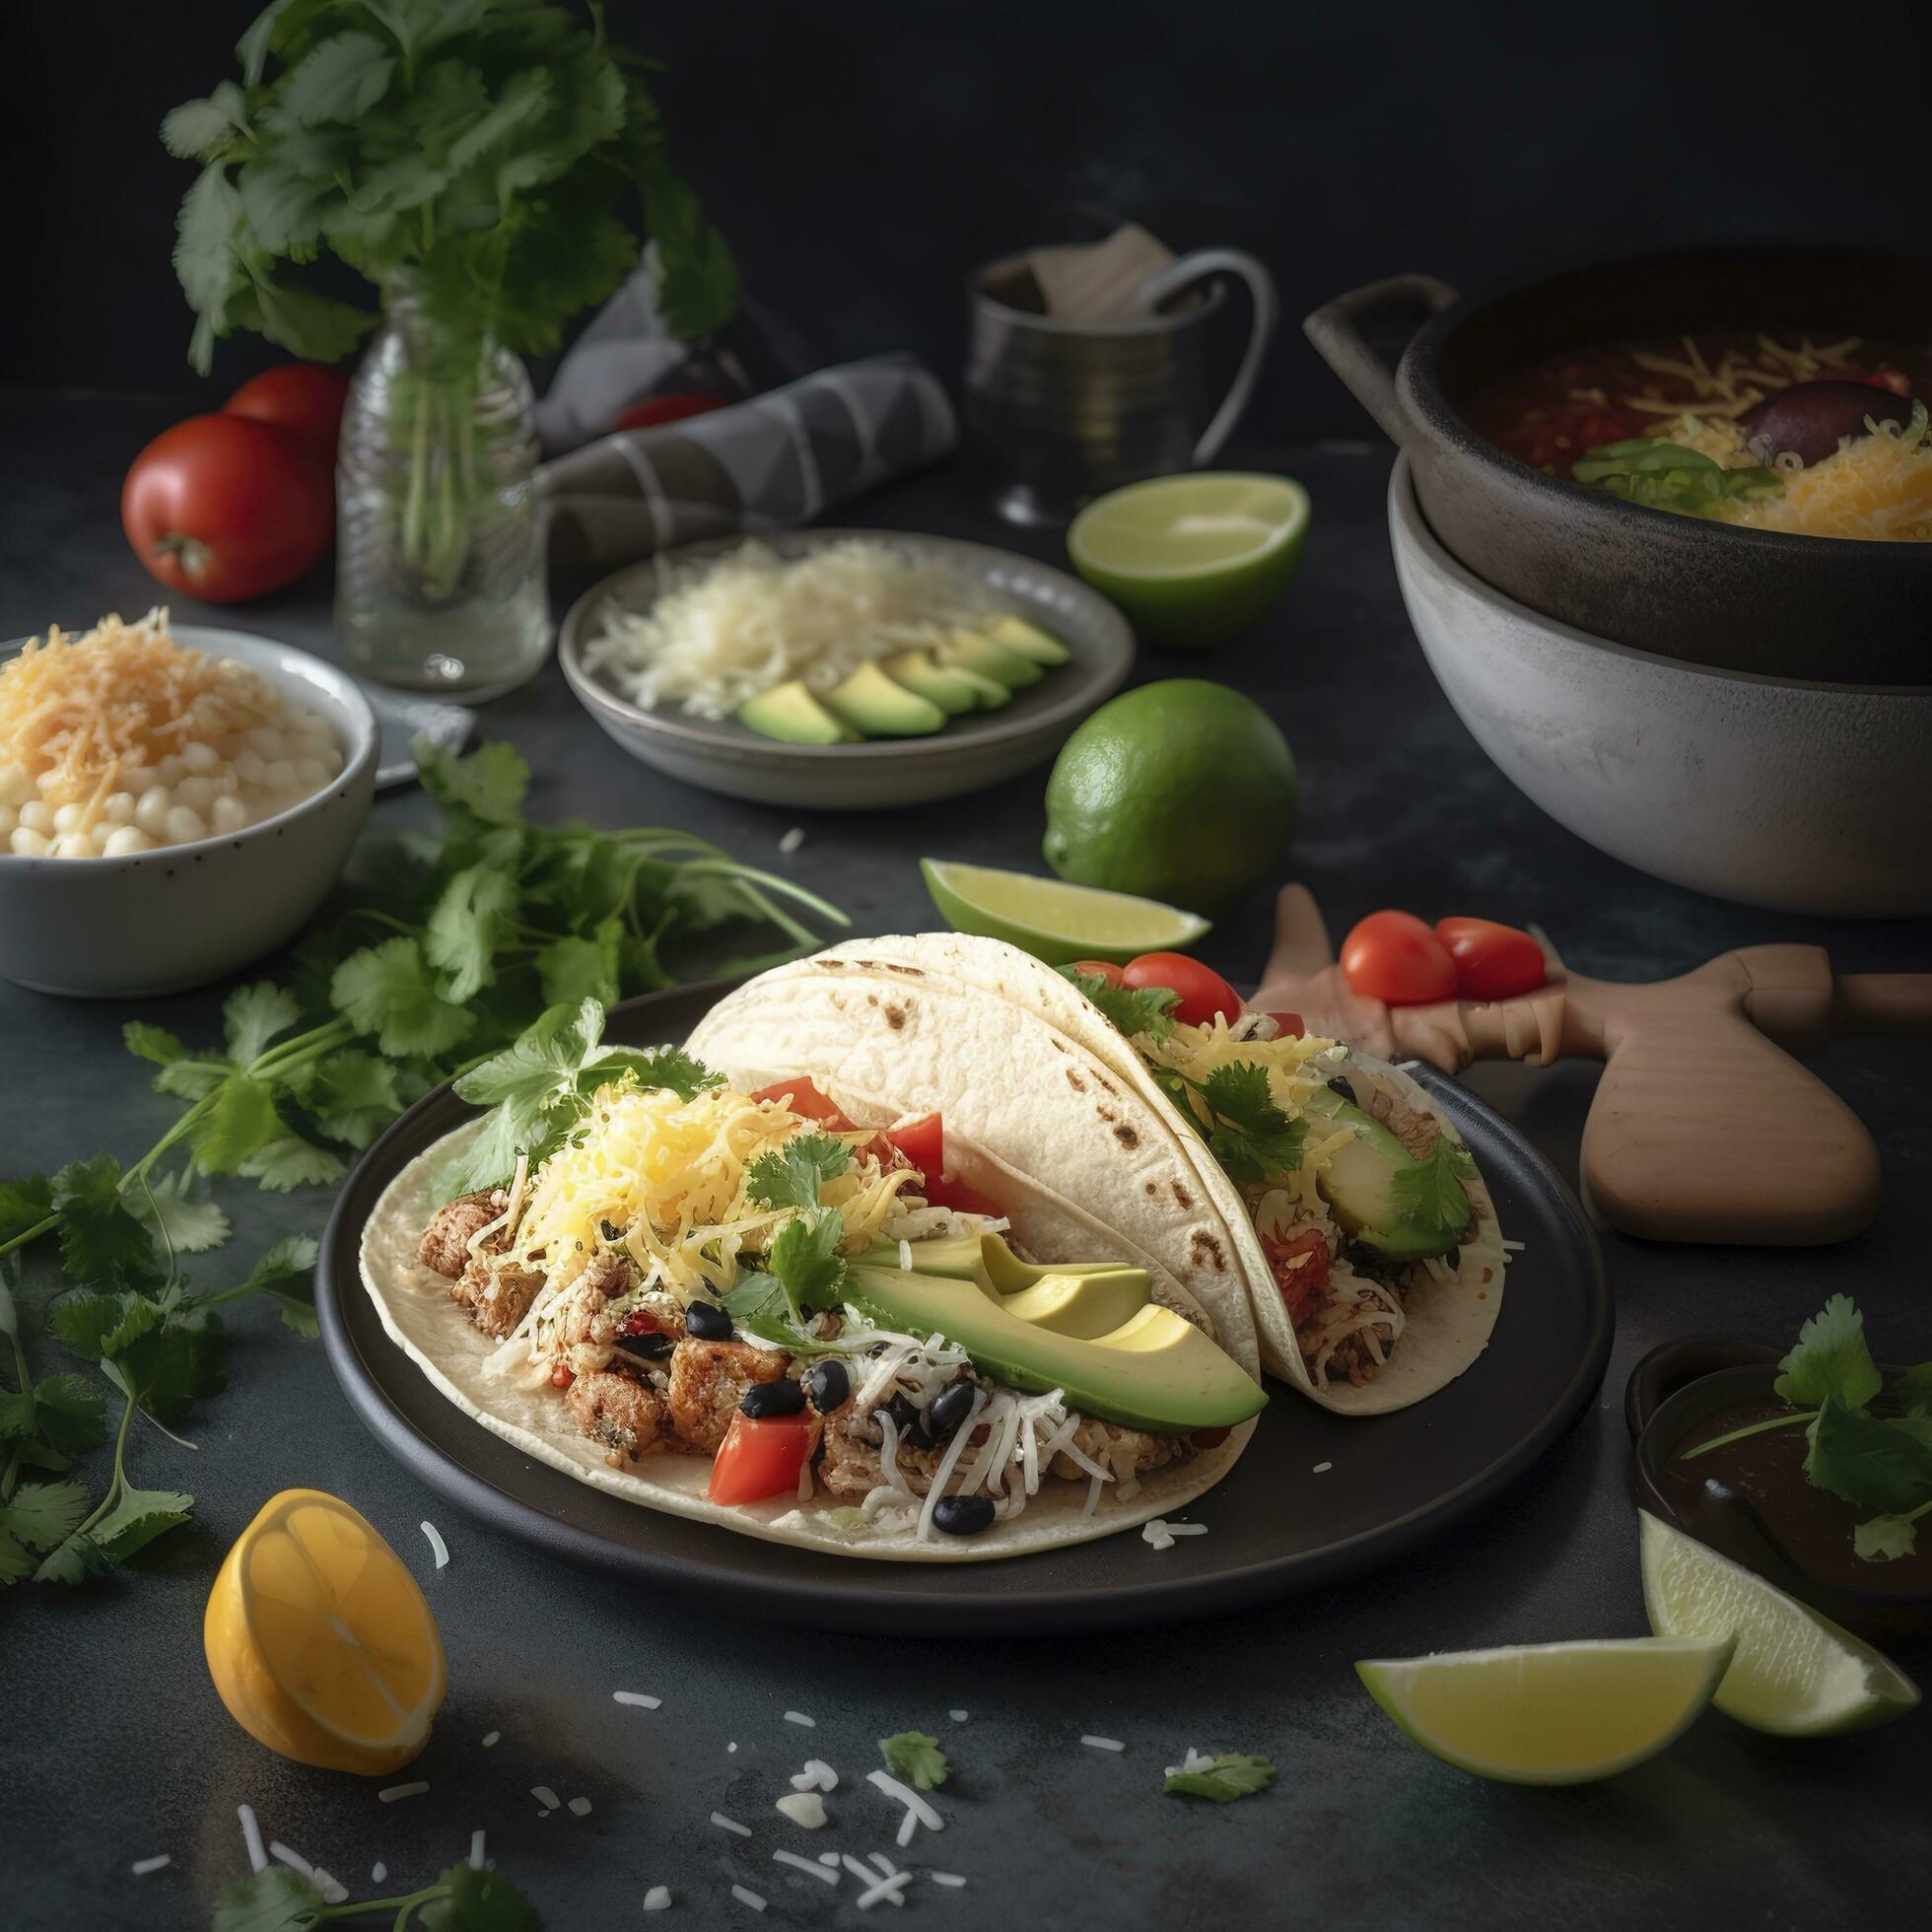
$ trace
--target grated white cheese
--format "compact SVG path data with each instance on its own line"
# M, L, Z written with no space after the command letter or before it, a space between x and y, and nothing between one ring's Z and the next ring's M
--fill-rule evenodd
M778 849L781 854L789 856L797 851L804 844L805 834L803 828L794 826L782 837L778 844Z
M432 1522L425 1520L419 1525L431 1547L436 1569L440 1571L448 1564L449 1554L446 1542Z
M951 1709L948 1713L949 1718L955 1722L968 1722L969 1712L964 1709Z
M864 1910L884 1898L890 1898L894 1904L904 1904L903 1890L915 1875L897 1870L882 1854L872 1854L873 1863L880 1869L878 1879L856 1899L858 1909ZM870 1879L873 1875L851 1859L846 1862L863 1878Z
M834 1887L840 1882L834 1858L834 1868L829 1870L822 1861L808 1858L782 1848L773 1851L774 1861L787 1865Z
M614 1701L620 1704L654 1710L660 1708L662 1700L656 1696L632 1691L618 1690L612 1693Z
M133 1876L145 1876L168 1867L172 1862L170 1854L161 1854L134 1861L130 1868Z
M822 1795L817 1790L799 1790L776 1800L775 1809L794 1823L807 1829L821 1828L829 1822Z
M944 1828L944 1821L932 1806L914 1788L880 1770L867 1772L866 1781L898 1801L929 1829L936 1831Z
M1326 1473L1332 1470L1334 1466L1331 1461L1325 1461L1312 1467L1311 1473L1318 1474Z
M472 1830L469 1863L471 1869L480 1870L484 1869L485 1859L486 1833L483 1828L479 1828Z
M1111 1753L1124 1753L1126 1747L1123 1741L1102 1736L1087 1734L1081 1736L1080 1743L1086 1747Z
M794 1790L830 1792L838 1787L839 1780L835 1769L822 1760L812 1759L806 1760L800 1772L794 1775L791 1782Z
M378 1793L380 1802L390 1803L426 1792L431 1788L428 1780L414 1780L383 1788Z
M379 1884L384 1881L387 1876L386 1866L382 1861L379 1861L372 1866L372 1882Z
M709 1819L712 1825L734 1834L748 1837L753 1834L750 1828L715 1810Z
M733 1884L730 1889L731 1896L751 1908L761 1913L765 1911L767 1902L763 1897L738 1884Z
M493 1748L500 1740L502 1733L498 1730L492 1730L484 1735L481 1741L481 1748L486 1749Z
M256 1816L249 1805L243 1803L238 1807L238 1815L252 1872L259 1874L267 1868L267 1858Z
M530 1788L530 1793L546 1811L557 1809L560 1803L559 1797L553 1788L541 1784Z
M789 1710L784 1713L784 1721L806 1728L815 1728L815 1719L803 1713L793 1710Z
M578 1796L569 1801L568 1809L575 1816L580 1818L589 1815L592 1809L592 1802L586 1797Z
M951 1889L964 1888L967 1882L963 1876L952 1873L933 1870L928 1874L934 1884Z

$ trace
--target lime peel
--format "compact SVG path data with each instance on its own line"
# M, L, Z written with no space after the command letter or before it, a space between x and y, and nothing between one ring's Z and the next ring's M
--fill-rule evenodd
M955 931L1006 941L1053 965L1092 958L1124 963L1145 952L1187 949L1210 931L1208 920L1160 901L1049 877L928 858L920 861L922 874L936 908Z

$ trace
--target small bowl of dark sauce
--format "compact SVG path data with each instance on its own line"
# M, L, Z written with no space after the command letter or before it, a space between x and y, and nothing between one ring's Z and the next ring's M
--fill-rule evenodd
M1808 1446L1804 1424L1769 1429L1687 1460L1690 1451L1728 1432L1792 1412L1774 1391L1780 1351L1719 1337L1693 1337L1665 1345L1636 1363L1626 1388L1625 1409L1634 1446L1635 1482L1639 1504L1827 1616L1867 1636L1892 1636L1932 1632L1932 1534L1922 1534L1911 1556L1872 1562L1856 1555L1854 1528L1873 1514L1810 1483L1803 1472Z

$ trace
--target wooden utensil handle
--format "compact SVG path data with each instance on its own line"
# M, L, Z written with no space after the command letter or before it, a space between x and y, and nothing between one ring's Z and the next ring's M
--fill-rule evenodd
M1841 974L1835 982L1832 1018L1838 1033L1932 1039L1932 973Z

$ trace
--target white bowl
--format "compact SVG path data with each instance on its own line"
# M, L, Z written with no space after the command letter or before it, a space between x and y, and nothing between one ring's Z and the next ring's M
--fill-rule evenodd
M380 734L370 706L351 677L303 651L243 632L177 626L172 634L181 644L246 664L328 719L344 751L344 768L326 787L290 808L242 831L118 859L30 859L0 852L0 976L36 991L88 997L131 997L177 992L218 980L273 951L302 928L339 876L367 815L374 791Z
M1708 668L1610 642L1552 620L1504 596L1446 551L1422 518L1405 455L1397 463L1388 495L1392 544L1402 592L1422 650L1451 704L1496 766L1551 816L1601 850L1659 878L1732 901L1788 912L1844 916L1898 916L1932 912L1932 689L1808 683Z

